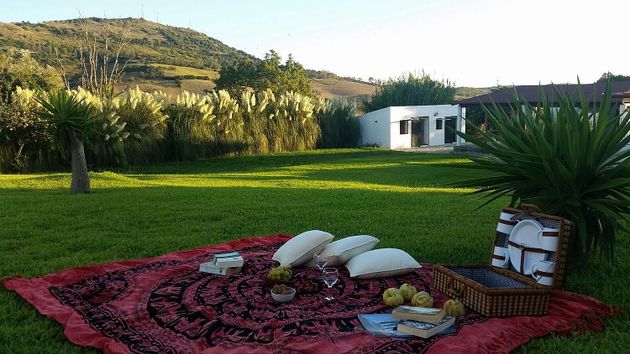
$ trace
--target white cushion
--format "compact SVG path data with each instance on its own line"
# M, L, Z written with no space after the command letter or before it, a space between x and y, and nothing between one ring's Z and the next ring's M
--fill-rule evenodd
M366 235L359 235L355 236L349 236L333 242L328 245L320 254L322 256L327 258L327 266L340 266L344 264L354 257L360 254L368 251L374 248L375 246L380 240L372 236ZM315 262L312 260L306 264L310 267L316 267Z
M352 258L345 264L349 272L351 277L362 278L380 278L405 274L422 267L416 260L403 250L391 248L383 248L369 251L358 255Z
M284 265L290 265L294 267L300 266L312 259L314 253L319 253L327 246L334 237L333 235L327 232L316 230L310 230L295 236L289 240L278 249L273 256L272 259L277 261Z

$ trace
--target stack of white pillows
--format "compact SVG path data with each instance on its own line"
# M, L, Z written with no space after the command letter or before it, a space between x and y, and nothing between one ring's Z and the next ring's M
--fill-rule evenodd
M316 253L327 258L327 266L338 266L345 265L349 272L351 277L362 278L379 278L405 274L422 267L419 263L403 250L391 248L373 249L380 240L372 236L366 235L349 236L331 243L334 236L326 231L312 230L300 234L289 240L277 250L272 259L277 261L282 265L290 265L295 268L303 265L315 267L312 254Z

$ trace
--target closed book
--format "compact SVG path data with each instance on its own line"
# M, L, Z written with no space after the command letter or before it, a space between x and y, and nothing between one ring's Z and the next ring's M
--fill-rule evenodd
M397 330L401 332L411 334L423 338L429 338L437 334L446 330L450 327L455 323L455 317L450 316L446 316L437 323L433 323L413 321L404 320L398 323Z
M218 253L213 255L213 259L215 260L219 258L225 258L241 256L239 255L241 254L237 251L231 251L233 252Z
M206 262L208 263L204 263L200 264L200 266L199 271L204 273L220 275L230 275L238 273L241 271L241 267L234 267L222 268L216 267L213 262Z
M439 308L416 307L410 306L399 306L392 311L392 317L407 320L423 322L438 323L446 315L444 310Z
M244 263L244 259L240 256L236 256L234 257L225 257L215 258L214 263L217 267L222 268L238 267L242 267Z
M391 314L378 314L359 314L358 318L366 331L372 335L378 337L390 337L413 338L413 335L401 332L397 330L397 324L402 320L393 318Z

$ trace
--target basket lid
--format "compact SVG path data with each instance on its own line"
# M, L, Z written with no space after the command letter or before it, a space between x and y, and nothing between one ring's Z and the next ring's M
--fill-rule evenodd
M489 262L491 266L505 269L529 277L541 285L556 288L561 288L564 282L570 237L572 232L572 223L562 217L541 213L539 208L529 205L524 205L520 208L504 208L500 212Z

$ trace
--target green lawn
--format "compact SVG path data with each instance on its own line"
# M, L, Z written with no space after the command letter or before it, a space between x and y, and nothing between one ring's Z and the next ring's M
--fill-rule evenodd
M69 174L0 175L0 278L18 274L29 277L39 276L70 267L127 259L150 257L177 250L217 243L246 236L285 233L293 234L315 228L329 231L336 235L370 234L381 238L380 247L398 247L406 250L421 262L486 263L499 208L505 205L505 199L474 212L480 202L476 197L462 196L466 190L448 188L444 184L482 173L469 168L471 164L464 156L412 154L379 150L326 150L313 152L234 158L183 164L173 164L139 168L127 171L92 173L93 194L68 196ZM16 295L0 287L0 353L89 352L66 341L61 325L40 315ZM628 311L630 307L630 242L627 235L620 235L617 250L617 263L613 271L598 262L591 271L570 275L567 287L571 290L594 296ZM621 352L630 348L630 317L623 315L608 321L606 331L599 334L538 339L523 348L521 352Z

